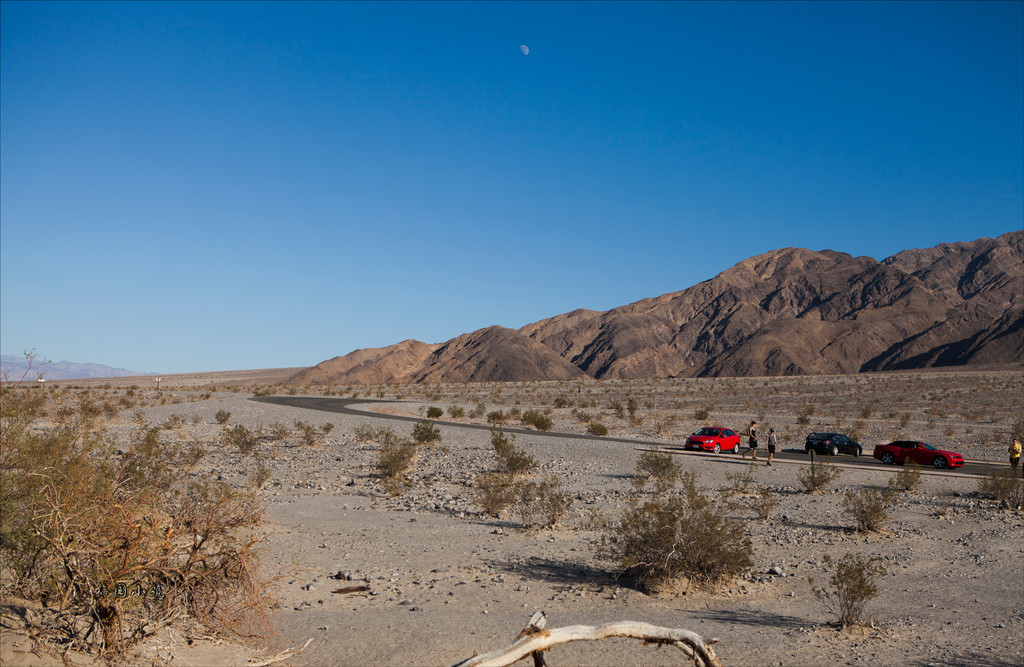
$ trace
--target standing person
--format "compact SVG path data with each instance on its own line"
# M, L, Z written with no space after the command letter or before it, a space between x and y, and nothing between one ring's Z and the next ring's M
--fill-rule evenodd
M748 430L748 449L743 452L742 457L745 459L748 452L753 452L751 461L756 460L758 445L756 429L757 425L756 420L752 420Z
M1017 469L1020 461L1022 450L1022 446L1018 438L1014 438L1012 444L1008 447L1008 452L1010 455L1010 463L1012 467L1013 476L1016 477Z
M778 443L774 428L770 428L767 441L768 457L767 466L772 466L772 462Z

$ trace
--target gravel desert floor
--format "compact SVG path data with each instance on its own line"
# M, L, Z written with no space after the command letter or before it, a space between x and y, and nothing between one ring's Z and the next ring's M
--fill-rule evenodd
M258 480L267 503L261 561L269 571L284 569L274 609L279 642L259 655L183 631L162 634L138 648L131 661L140 664L234 664L246 660L265 663L286 648L306 647L277 665L446 665L511 644L536 610L545 611L549 628L630 620L693 631L710 641L725 665L1015 665L1024 664L1024 514L980 495L979 477L924 469L918 489L899 494L882 529L859 532L844 505L845 492L886 485L900 469L863 457L838 456L841 477L816 494L801 486L803 435L814 430L854 431L865 447L902 437L926 440L1005 472L1007 438L1023 417L1024 376L1017 370L901 373L834 377L268 389L284 396L370 397L382 402L359 405L360 414L325 412L252 400L254 388L140 390L136 419L167 425L166 436L206 447L203 469L240 487ZM732 488L740 502L722 506L727 517L740 521L753 547L752 565L738 577L710 591L679 585L648 595L629 585L599 548L630 504L654 497L633 484L641 451L654 448L671 453L708 498L719 499ZM535 479L554 474L571 505L553 527L526 526L523 514L508 510L492 517L482 510L479 486L497 462L487 426L500 409L516 446L537 460ZM828 561L852 552L878 558L886 571L866 609L869 624L843 629L811 589L829 579ZM682 452L685 435L706 424L741 429L753 419L781 434L781 449L802 454L769 466L730 454ZM623 638L556 646L545 655L552 664L629 665L688 664L682 652ZM387 433L406 440L416 420L438 412L439 442L420 446L403 486L385 488L378 463ZM43 653L7 622L4 664L46 664ZM244 454L227 444L226 430L238 424L259 435L259 451ZM549 433L526 428L517 417L530 409L552 419ZM763 488L777 502L766 520L754 512L754 491ZM581 437L595 422L608 428L608 437ZM318 436L303 443L300 425L313 426ZM119 388L92 387L89 391L118 395ZM230 412L227 423L217 423L217 412Z

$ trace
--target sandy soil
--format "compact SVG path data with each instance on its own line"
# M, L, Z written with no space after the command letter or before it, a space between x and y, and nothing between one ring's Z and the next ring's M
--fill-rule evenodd
M488 432L443 425L441 444L421 448L410 488L398 498L387 494L376 477L377 442L360 442L353 433L358 426L388 427L407 437L412 426L370 413L357 417L256 403L245 393L218 393L206 400L143 408L146 418L157 424L176 414L190 418L173 437L211 443L203 466L230 481L244 485L254 460L216 443L224 428L212 418L219 409L232 412L229 425L335 424L319 447L302 447L296 438L264 442L268 515L263 561L268 569L297 564L281 584L276 615L283 646L310 646L287 662L293 665L444 665L510 644L536 609L547 612L549 627L631 620L688 629L719 641L715 649L725 665L899 664L903 665L1024 664L1024 515L977 496L978 479L926 471L919 491L902 495L882 533L857 533L842 505L843 490L885 484L895 471L847 459L841 479L822 494L804 494L796 474L803 463L751 464L731 455L680 454L678 460L712 496L749 469L757 485L769 485L780 502L769 521L759 521L749 509L729 514L743 521L754 546L754 564L744 576L714 593L695 591L645 595L615 580L614 565L597 557L595 517L614 521L635 495L630 481L639 453L631 444L519 434L514 443L536 457L542 472L556 473L574 502L568 517L551 529L524 529L516 516L486 517L476 501L476 477L496 466ZM961 398L960 408L938 404L939 380L926 374L900 380L930 389L904 404L921 431L970 433L975 446L958 448L970 457L1001 461L1000 444L1013 421L1021 417L1019 372L945 379ZM795 387L783 379L732 383L714 402L711 419L739 428L754 415L788 435L783 446L796 447L799 432L825 426L820 417L800 426L794 420L808 400L830 415L848 405L847 424L860 418L864 443L881 441L895 432L884 403L866 417L856 379L804 380L824 383L810 399L805 388L787 406L773 403L762 418L757 407ZM671 443L700 424L690 414L706 402L696 381L662 387L597 383L588 389L613 392L583 409L610 426L613 434ZM867 609L872 626L839 632L832 616L813 596L808 578L827 579L823 558L852 552L881 557L888 572ZM402 389L404 402L388 405L387 412L418 416L429 406L530 406L549 407L551 395L584 396L573 383L562 386L457 386L429 388L429 399ZM623 639L558 646L548 654L552 664L637 665L686 664L683 653ZM185 655L186 641L164 638L164 655L150 647L135 659L181 664L238 664L245 653ZM639 420L618 419L609 403L627 393L640 396ZM585 428L567 407L554 410L555 430L578 431ZM369 591L334 593L341 587L368 585ZM821 396L834 396L833 408L823 409Z

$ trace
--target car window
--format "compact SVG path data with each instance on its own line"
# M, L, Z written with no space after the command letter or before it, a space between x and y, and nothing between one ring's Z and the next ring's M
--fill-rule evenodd
M733 431L728 429L725 429L722 434L723 436L728 437L735 435Z

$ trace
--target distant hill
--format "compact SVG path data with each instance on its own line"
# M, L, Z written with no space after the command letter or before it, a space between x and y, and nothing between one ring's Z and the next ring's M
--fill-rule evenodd
M1020 365L1024 359L1024 231L1015 231L996 238L904 251L882 261L829 250L786 248L752 257L693 287L605 311L576 310L515 329L489 327L435 346L410 340L390 347L361 350L322 363L288 378L287 384L347 384L397 382L520 381L568 379L585 375L595 378L632 378L834 374L975 364Z
M19 380L24 376L26 380L34 381L39 377L47 379L81 379L136 376L145 374L93 363L79 363L67 361L53 362L45 364L36 364L30 369L24 356L10 355L1 355L0 360L0 375L9 380Z

